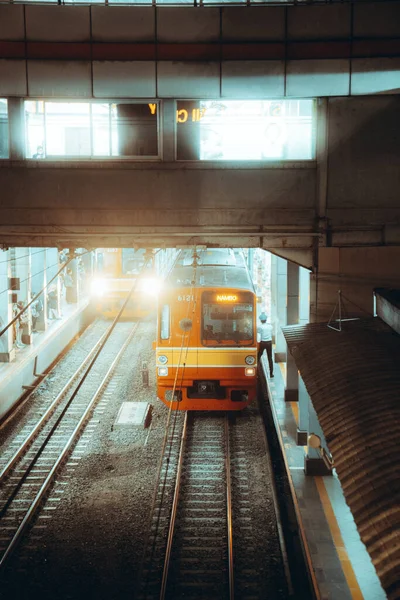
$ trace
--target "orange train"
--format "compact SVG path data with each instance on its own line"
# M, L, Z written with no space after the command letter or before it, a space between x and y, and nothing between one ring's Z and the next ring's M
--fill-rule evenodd
M165 404L179 410L242 410L256 397L257 375L256 294L242 252L229 249L212 249L195 252L186 250L182 251L167 279L159 296L156 354L158 398Z

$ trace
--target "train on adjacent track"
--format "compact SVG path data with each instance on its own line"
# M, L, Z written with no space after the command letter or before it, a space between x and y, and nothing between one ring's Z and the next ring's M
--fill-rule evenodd
M157 296L163 277L170 267L178 251L174 249L147 251L142 248L98 248L95 252L95 275L91 283L91 297L97 313L109 318L116 317L135 283L135 287L123 312L122 318L133 319L141 319L155 313L157 305Z
M219 248L194 251L189 249L181 251L163 286L159 296L156 351L157 393L160 400L172 409L183 410L241 410L254 400L257 390L257 346L256 323L257 299L253 284L242 251Z

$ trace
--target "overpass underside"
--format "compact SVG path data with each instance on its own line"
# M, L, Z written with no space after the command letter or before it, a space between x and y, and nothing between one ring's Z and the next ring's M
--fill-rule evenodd
M400 257L400 158L398 147L400 132L400 2L375 2L264 6L183 7L153 6L50 6L5 4L0 6L0 109L7 107L6 122L0 113L0 218L0 246L81 247L179 247L199 245L264 248L310 269L315 279L315 303L326 289L325 315L339 286L360 286L369 292L374 286L399 287L398 265ZM224 112L230 102L268 102L270 122L275 127L281 115L293 116L283 105L307 100L311 102L309 155L287 152L293 134L281 137L282 152L251 160L200 156L204 101ZM92 148L96 132L69 131L70 150L50 150L47 131L56 103L79 103L90 110L91 125L100 105L109 112L109 154L100 158ZM121 136L116 153L112 147L112 119L115 112L122 122L135 113L134 135ZM44 153L37 159L36 147L45 144ZM153 118L153 134L146 132ZM260 130L264 131L266 120L260 120ZM234 119L229 134L238 126ZM78 148L78 140L89 149Z

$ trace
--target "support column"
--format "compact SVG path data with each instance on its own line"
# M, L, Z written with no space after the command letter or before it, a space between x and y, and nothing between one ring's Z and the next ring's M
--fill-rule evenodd
M298 324L299 320L299 266L291 262L287 262L287 325ZM287 353L286 380L285 397L285 401L298 401L298 370L294 358L288 350Z
M300 266L299 271L299 324L304 325L309 323L310 317L310 271Z
M59 262L59 254L57 248L46 248L46 281L48 282L55 276L58 271L60 267ZM57 297L57 307L56 311L59 318L61 316L60 311L60 277L57 277L49 286L46 291L44 306L44 310L46 321L49 316L48 312L47 303L47 297L50 289L53 288L55 289Z
M31 281L32 297L37 295L45 286L47 281L46 276L47 275L46 268L46 248L33 248L31 254L31 264L32 274ZM47 322L46 315L46 301L45 303L46 292L43 292L39 298L43 310L40 312L36 322L35 329L38 331L45 331Z
M307 445L307 453L305 456L305 475L320 476L332 475L332 470L327 467L318 450ZM321 441L321 446L326 449L327 449L326 441L324 437L314 408L310 398L308 404L309 421L308 426L308 432L309 434L313 433L320 437Z
M89 284L90 280L93 276L94 270L94 255L93 251L83 254L81 258L84 270L82 285L82 288L85 293L89 293Z
M277 312L277 259L276 255L271 254L271 314L270 321L273 327L273 335L272 340L275 345L276 342L276 334Z
M1 290L8 290L1 294L0 295L0 332L12 319L12 311L11 292L9 289L9 279L11 275L9 251L0 250L0 282ZM10 327L0 338L0 362L12 362L15 358L15 350L13 346L13 327Z
M299 383L298 406L298 424L296 438L297 445L302 446L306 446L307 444L309 417L308 411L309 401L309 396L303 380L301 376L299 376Z
M176 104L175 100L164 99L162 105L162 111L161 115L162 125L162 159L166 162L172 162L176 160Z
M20 98L8 98L8 111L9 129L10 151L9 155L11 160L25 160L25 134L24 111L24 100Z
M18 293L18 301L22 301L25 305L31 300L31 248L19 247L15 248L16 268L17 276L20 280L20 290ZM27 322L23 324L22 335L21 339L24 344L28 345L32 344L32 323L31 308L29 307L25 313L27 317Z
M286 362L286 342L281 329L282 327L286 326L286 312L287 290L287 261L277 256L276 261L276 312L275 333L275 362Z
M70 273L72 278L72 285L70 289L66 286L66 299L68 304L77 303L79 296L79 277L78 258L75 258L70 262L66 268L66 271ZM75 251L75 249L70 249L70 257Z

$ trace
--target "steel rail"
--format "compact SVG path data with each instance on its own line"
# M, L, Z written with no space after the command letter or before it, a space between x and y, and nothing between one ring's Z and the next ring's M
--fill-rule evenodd
M164 564L160 595L160 600L164 600L165 597L172 546L179 496L183 461L187 430L188 420L188 413L186 410L183 429L182 433L180 450L174 495L169 528Z
M52 483L59 467L65 459L68 453L85 425L87 420L111 374L114 370L132 339L137 329L139 323L137 323L114 359L102 381L101 382L79 421L46 478L44 482L24 517L11 541L0 560L0 570L4 568L7 560L16 548L48 489Z
M0 473L0 484L1 484L15 464L28 448L31 442L36 438L43 426L50 418L71 386L78 376L79 374L91 359L93 355L97 350L107 333L106 331L98 341L75 372L70 378L34 427L22 443L19 449L14 454Z
M226 478L227 523L228 541L228 564L229 586L229 599L234 600L234 575L233 552L232 516L232 495L231 484L230 461L230 452L229 429L229 414L226 412L224 425L225 431L225 456Z

